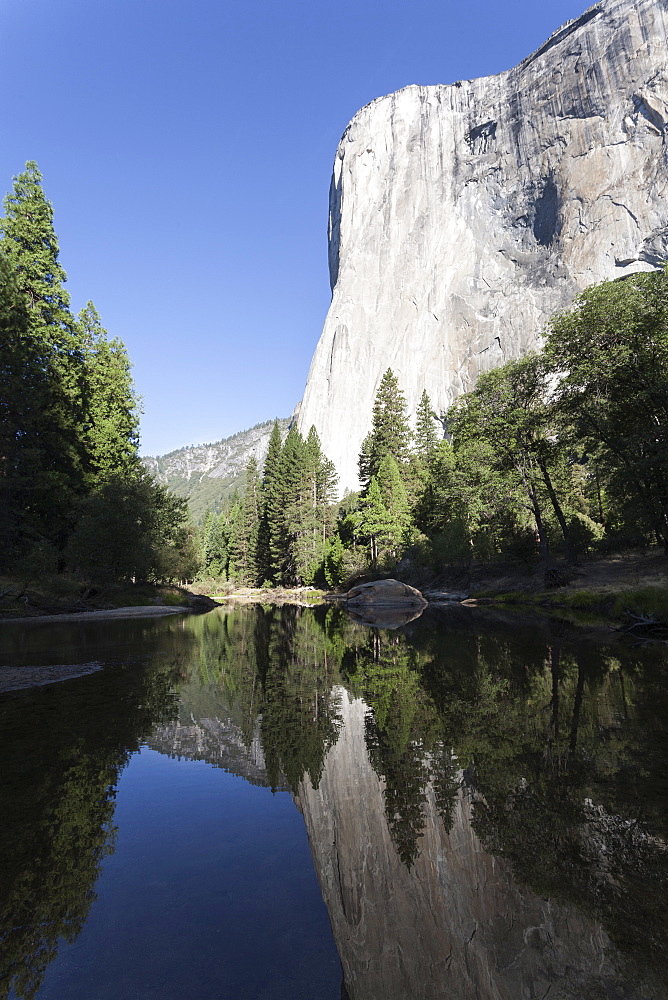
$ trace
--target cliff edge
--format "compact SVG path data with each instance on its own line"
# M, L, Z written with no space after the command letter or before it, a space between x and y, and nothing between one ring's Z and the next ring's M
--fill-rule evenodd
M336 463L343 488L358 489L357 457L362 439L370 428L372 403L382 374L390 366L400 380L412 415L425 387L437 411L446 410L456 396L470 389L477 375L539 345L546 319L592 283L655 268L668 256L667 152L668 96L667 0L603 0L555 32L545 44L516 67L499 75L442 86L408 86L361 109L347 128L337 150L330 194L329 243L332 303L311 365L298 422L303 433L314 423L326 454Z

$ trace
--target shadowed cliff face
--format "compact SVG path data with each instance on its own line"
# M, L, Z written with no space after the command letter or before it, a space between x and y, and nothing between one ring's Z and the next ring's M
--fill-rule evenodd
M478 374L538 345L546 319L589 284L656 267L668 254L668 179L665 136L668 117L667 9L664 0L604 0L556 32L544 46L514 69L499 75L445 86L411 86L362 108L346 129L336 155L330 197L330 265L333 299L310 371L298 421L303 432L315 423L326 454L334 461L341 476L340 488L358 489L356 461L362 439L370 427L372 402L383 372L390 366L399 378L413 413L425 387L437 410L445 410L459 393L469 390Z
M601 925L573 908L542 900L515 881L508 863L485 852L472 825L474 793L463 783L450 814L451 829L447 832L434 788L428 785L422 809L423 830L419 855L410 868L400 858L387 823L385 790L366 753L365 724L369 711L364 702L340 692L344 726L337 745L330 750L317 791L306 778L295 797L304 816L316 867L343 966L349 1000L516 1000L549 996L565 1000L599 997L626 999L660 996L620 972L620 959Z

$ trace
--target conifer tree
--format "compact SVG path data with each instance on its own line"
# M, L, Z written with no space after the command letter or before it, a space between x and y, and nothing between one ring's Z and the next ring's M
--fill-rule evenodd
M118 339L109 340L93 302L89 301L78 317L78 327L81 340L84 366L85 439L88 465L93 478L127 470L136 464L139 438L138 417L138 398L134 390L130 369L131 365L124 344Z
M56 383L51 376L49 352L31 335L27 306L9 262L0 253L0 561L8 561L20 546L21 540L32 541L48 533L48 524L58 506L58 498L50 495L59 481L51 473L55 461L57 467L60 439L58 417L61 408Z
M311 583L318 568L323 563L327 534L331 529L332 509L337 479L334 464L324 456L316 430L312 425L303 447L301 471L291 503L287 508L288 542L295 580L307 584Z
M291 541L294 527L291 523L291 515L294 515L295 507L300 507L304 490L308 488L305 482L305 471L306 459L305 444L299 431L294 425L289 431L280 454L275 482L269 510L271 537L271 566L272 576L275 581L286 583L293 582L295 576L294 551Z
M23 298L27 312L27 331L32 341L33 354L42 357L50 386L49 424L51 438L47 471L53 477L52 490L59 493L52 514L47 517L50 533L64 526L59 514L71 507L73 497L83 492L85 459L81 433L83 422L83 360L78 332L69 308L69 298L63 286L66 276L58 260L58 242L53 227L53 211L42 190L40 173L35 162L29 161L24 172L15 177L12 191L4 200L5 217L0 220L0 253L13 275L16 288Z
M208 510L200 531L202 572L209 576L226 580L229 558L228 542L227 521L224 511L217 515L214 511Z
M392 455L400 468L407 460L411 434L406 413L406 402L397 380L391 369L388 369L382 377L373 407L372 430L363 443L359 459L360 480L366 490L372 477L377 475L382 460L385 455Z
M424 389L417 410L416 417L415 452L424 463L428 464L434 456L438 447L438 436L436 428L436 420L428 393Z
M250 456L246 467L244 492L242 497L235 504L231 513L230 560L234 568L234 577L237 582L244 585L256 585L258 576L257 560L258 532L260 513L260 492L261 486L257 462L254 456Z
M278 421L275 421L272 430L269 441L267 454L263 470L260 506L260 519L258 529L258 574L260 582L274 582L274 577L272 561L272 537L279 528L276 519L279 513L276 495L278 488L277 476L282 446L282 438Z
M370 560L374 570L377 566L379 553L385 543L393 537L393 525L391 517L384 503L377 478L373 475L365 495L360 500L358 511L350 516L360 535L368 540L370 551Z
M411 521L408 495L395 459L391 455L387 455L382 458L377 478L381 497L388 515L388 523L385 539L386 543L392 548L395 555L405 536Z

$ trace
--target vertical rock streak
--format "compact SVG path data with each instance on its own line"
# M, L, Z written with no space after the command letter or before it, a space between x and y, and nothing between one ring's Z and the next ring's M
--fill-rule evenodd
M413 412L425 387L437 409L445 410L457 395L470 389L478 373L538 346L546 319L591 283L655 267L668 255L668 224L666 130L668 119L668 50L666 46L667 0L604 0L556 32L549 41L515 68L496 76L442 86L410 86L364 106L347 127L337 151L330 192L329 257L333 300L311 366L298 421L303 432L313 423L341 476L341 488L358 489L356 462L359 446L370 425L372 402L383 372L390 366L398 374Z

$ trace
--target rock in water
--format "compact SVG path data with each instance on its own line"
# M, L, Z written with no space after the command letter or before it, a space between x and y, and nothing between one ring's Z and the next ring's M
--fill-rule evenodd
M401 627L420 616L428 603L419 590L394 579L384 579L361 584L351 589L346 596L346 609L349 615L360 624L375 627L393 629Z
M471 388L477 374L538 346L546 319L590 284L658 266L668 255L668 181L666 139L668 116L667 0L604 0L558 30L544 45L515 68L495 76L443 86L410 86L365 106L348 125L337 151L330 194L329 253L333 300L311 366L298 421L303 433L314 423L326 454L336 463L343 488L358 489L357 457L362 439L370 428L372 403L383 373L390 366L401 381L412 414L425 387L437 411L444 411L457 395Z
M359 608L380 606L398 608L411 607L422 608L426 607L427 603L420 591L402 582L390 578L367 582L353 588L346 594L346 604Z

